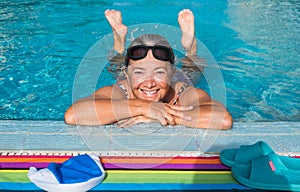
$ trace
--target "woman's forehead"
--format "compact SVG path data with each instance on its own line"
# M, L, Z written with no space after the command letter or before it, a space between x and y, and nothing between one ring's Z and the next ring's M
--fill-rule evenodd
M147 67L143 67L135 66L137 67L133 67L132 70L134 71L135 70L148 71L163 70L168 71L168 68L164 66L160 66L152 68Z
M138 68L145 69L152 69L161 68L163 67L167 69L171 69L171 64L167 61L163 61L155 59L141 59L143 60L133 61L132 61L128 67L130 69Z

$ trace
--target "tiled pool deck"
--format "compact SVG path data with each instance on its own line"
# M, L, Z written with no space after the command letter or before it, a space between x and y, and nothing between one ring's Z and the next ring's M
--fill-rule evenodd
M182 127L161 127L159 124L141 125L128 129L122 129L118 128L114 125L91 127L66 125L63 121L28 121L0 120L0 132L1 136L0 143L0 152L25 153L74 153L95 152L103 156L176 156L180 155L185 156L200 156L204 155L218 154L222 149L239 147L240 145L251 144L261 140L267 142L277 153L291 156L300 155L300 122L271 122L249 123L235 123L232 129L224 131L208 131L204 129L193 129Z

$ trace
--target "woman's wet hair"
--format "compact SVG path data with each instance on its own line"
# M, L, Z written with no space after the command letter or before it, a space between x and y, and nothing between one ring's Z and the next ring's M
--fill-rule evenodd
M171 47L168 41L163 37L159 35L155 34L144 34L146 35L142 35L134 39L132 43L130 44L128 48L138 45L149 45L147 46L155 45L159 45L171 48Z

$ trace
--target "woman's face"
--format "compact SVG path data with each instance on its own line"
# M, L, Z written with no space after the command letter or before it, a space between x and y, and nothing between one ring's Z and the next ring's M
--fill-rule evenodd
M168 93L172 79L173 75L173 69L171 65L168 61L163 61L155 59L152 54L152 50L149 50L146 57L140 60L131 60L128 68L127 72L129 83L133 93L136 98L141 99L153 101L161 101Z

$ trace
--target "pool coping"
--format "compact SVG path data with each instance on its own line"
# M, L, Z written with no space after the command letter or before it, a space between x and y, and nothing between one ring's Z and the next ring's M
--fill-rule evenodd
M233 128L229 130L217 130L195 129L179 126L163 128L157 124L144 125L139 125L129 129L120 129L116 125L96 126L92 127L67 125L62 121L51 121L47 120L43 121L22 120L0 120L0 132L1 136L0 143L0 153L30 153L34 154L49 153L88 153L93 152L103 156L208 156L217 155L222 150L228 148L236 148L242 145L252 144L258 141L265 141L279 154L293 156L300 156L300 147L299 143L300 135L300 122L255 122L247 123L237 122L233 124ZM155 144L166 143L166 137L168 140L166 147L150 149L151 141ZM201 142L208 142L208 148L201 149ZM101 145L100 149L93 147L93 142L100 146ZM144 138L151 138L145 142Z

